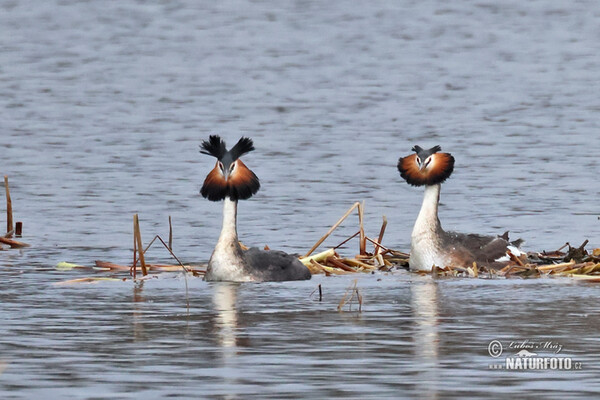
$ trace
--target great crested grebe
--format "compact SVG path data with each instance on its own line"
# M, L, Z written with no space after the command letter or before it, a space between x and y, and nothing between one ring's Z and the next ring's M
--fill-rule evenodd
M522 240L509 242L508 231L499 236L488 236L473 234L463 234L443 231L438 216L438 209L441 185L452 174L454 166L454 157L448 153L441 153L441 146L435 146L425 151L419 146L415 146L411 149L416 153L399 159L397 167L402 177L412 186L426 186L422 206L415 223L411 236L411 249L409 263L411 270L430 271L434 265L439 267L452 266L471 266L474 261L492 268L504 265L500 263L510 247L513 252L517 252Z
M216 165L207 176L201 189L201 195L211 201L224 201L222 230L216 246L211 256L205 277L206 281L276 281L305 280L311 278L311 273L297 258L282 251L267 251L254 248L243 250L238 242L237 227L237 201L248 199L258 191L260 187L259 179L239 158L244 154L254 150L252 139L243 137L228 151L225 143L218 135L211 135L208 141L204 141L201 145L201 153L210 155L217 158Z

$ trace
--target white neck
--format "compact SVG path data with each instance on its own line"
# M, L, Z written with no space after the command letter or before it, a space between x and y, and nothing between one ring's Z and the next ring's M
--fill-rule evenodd
M425 193L423 196L423 203L412 232L412 237L415 238L426 236L432 239L442 233L442 227L438 215L438 206L440 199L440 194L441 184L425 186Z
M441 248L441 239L444 234L438 216L438 207L441 185L438 184L434 185L426 186L422 206L414 226L411 237L411 250L409 262L411 270L417 270L430 271L433 265L444 266L447 264L445 254Z
M223 223L222 230L216 247L223 246L227 246L233 244L237 246L238 245L237 226L237 201L233 201L227 196L224 200L223 213Z
M219 239L210 259L205 277L206 280L215 281L249 281L253 279L247 272L247 265L244 259L243 251L239 245L236 226L237 208L237 201L233 201L226 197L224 201L223 214L223 227Z

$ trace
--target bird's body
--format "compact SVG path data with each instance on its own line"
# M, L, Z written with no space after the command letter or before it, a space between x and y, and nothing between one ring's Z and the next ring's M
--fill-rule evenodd
M414 186L425 186L423 202L411 235L411 250L409 262L410 270L430 271L433 266L443 267L448 266L471 266L473 262L491 267L498 267L502 265L498 260L505 255L510 245L518 247L521 241L509 242L508 233L498 236L489 236L474 234L466 234L444 231L438 217L438 209L442 182L450 176L453 171L454 159L449 153L437 153L442 149L437 146L428 150L423 150L418 145L412 149L418 153L400 159L398 165L401 176L410 184Z
M242 154L254 150L251 139L243 138L228 152L224 142L217 136L211 136L209 141L202 144L205 153L215 156L218 160L216 166L208 175L201 190L202 195L212 201L224 200L223 215L223 226L219 239L210 259L205 277L206 281L229 281L242 282L253 281L257 282L272 281L305 280L311 277L310 271L295 257L281 251L268 250L260 250L254 247L244 251L239 244L237 232L237 207L239 199L247 199L257 192L260 187L259 181L255 174L244 165L239 158Z

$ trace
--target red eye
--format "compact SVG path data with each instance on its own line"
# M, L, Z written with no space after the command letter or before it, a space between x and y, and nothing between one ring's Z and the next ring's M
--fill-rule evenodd
M223 166L222 162L219 161L218 164L219 167L222 172L224 170L224 166Z
M420 165L421 164L421 160L419 156L417 156L416 159L417 164Z

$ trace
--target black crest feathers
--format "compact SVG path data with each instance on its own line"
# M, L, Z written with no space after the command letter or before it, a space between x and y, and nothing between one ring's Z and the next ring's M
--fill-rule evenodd
M238 142L228 151L225 143L218 135L211 135L208 141L203 141L201 145L201 153L210 155L216 157L218 161L206 178L200 192L202 196L211 201L219 201L228 197L233 201L248 199L258 191L260 187L260 183L258 177L238 158L254 149L252 139L245 137L240 138Z
M204 154L210 155L217 158L219 160L221 160L227 152L225 142L217 135L211 135L208 141L202 141L201 148L200 152Z
M233 160L237 159L243 155L254 150L253 142L252 139L246 137L242 137L232 148L230 151Z

